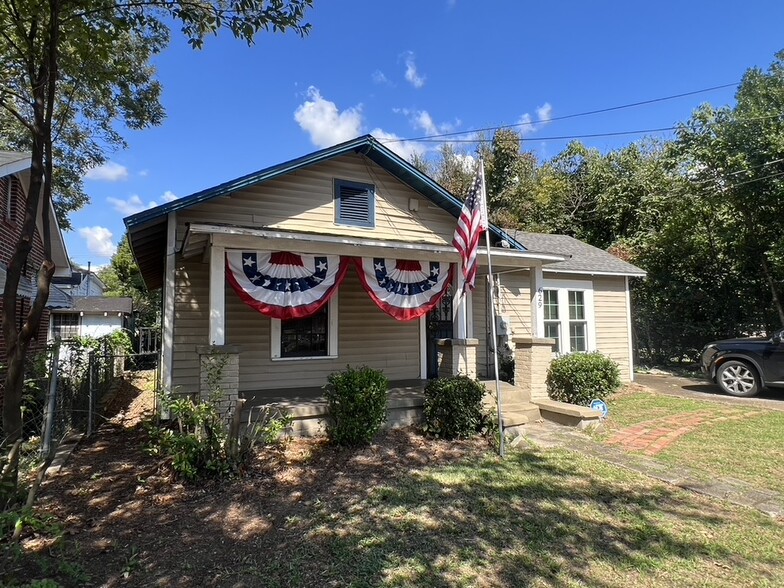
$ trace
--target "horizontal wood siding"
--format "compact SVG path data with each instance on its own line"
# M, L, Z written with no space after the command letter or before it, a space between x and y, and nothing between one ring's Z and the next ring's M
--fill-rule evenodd
M597 349L610 357L619 364L622 381L630 381L629 356L628 310L626 302L625 281L623 277L611 277L594 277L594 297Z
M188 393L197 393L199 388L199 360L195 351L196 345L208 345L209 312L209 289L208 284L209 266L198 261L184 261L178 258L175 263L175 288L172 381L173 390Z
M451 242L456 220L448 213L362 155L353 154L344 156L303 169L254 187L190 207L178 213L178 240L182 240L186 222L218 223L296 231L315 232L321 234L415 242L443 245ZM376 193L375 210L375 228L362 228L336 224L333 196L333 184L335 179L374 184ZM409 198L418 199L418 211L409 211Z

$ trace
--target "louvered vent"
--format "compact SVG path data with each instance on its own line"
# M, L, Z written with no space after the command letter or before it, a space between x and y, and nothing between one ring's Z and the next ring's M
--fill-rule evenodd
M373 204L374 187L370 185L343 181L336 181L335 186L337 205L337 212L336 223L372 227L374 223Z

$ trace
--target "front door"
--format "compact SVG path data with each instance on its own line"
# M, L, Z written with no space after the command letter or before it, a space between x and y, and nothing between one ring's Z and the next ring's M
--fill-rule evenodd
M436 339L449 339L453 338L452 288L450 284L438 305L431 312L427 314L426 322L427 336L427 375L428 379L435 378L438 376L438 348L436 344Z

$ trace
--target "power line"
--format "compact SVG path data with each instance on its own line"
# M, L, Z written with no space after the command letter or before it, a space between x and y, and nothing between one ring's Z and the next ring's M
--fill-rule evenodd
M606 137L660 132L666 132L676 130L677 126L649 129L642 129L638 130L576 135L570 135L543 137L535 137L534 141L542 141L559 140ZM493 139L451 139L447 141L443 139L433 138L439 136L432 136L432 138L419 139L418 142L427 143L427 142L438 143L446 142L453 143L476 143L489 142ZM398 141L412 141L415 139L399 139ZM499 129L505 127L498 127Z
M470 130L430 135L419 137L399 139L390 139L382 141L382 143L390 143L412 141L425 141L430 139L457 136L472 133L477 133L500 130L540 124L615 111L654 103L661 102L736 86L738 82L720 85L693 91L641 101L584 112L565 115L550 118L545 121L529 121L506 125L501 125ZM455 142L465 142L456 140Z

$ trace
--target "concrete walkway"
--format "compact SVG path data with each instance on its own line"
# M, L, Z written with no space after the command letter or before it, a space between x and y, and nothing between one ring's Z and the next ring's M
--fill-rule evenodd
M718 478L705 472L682 466L666 464L647 456L628 453L615 447L607 446L594 441L585 434L571 428L547 422L531 423L525 427L524 437L538 446L547 448L556 447L568 449L636 472L690 491L725 500L738 505L754 508L772 517L779 518L784 517L784 495L765 489L761 489L742 481L730 478ZM523 438L519 438L512 443L519 443Z

